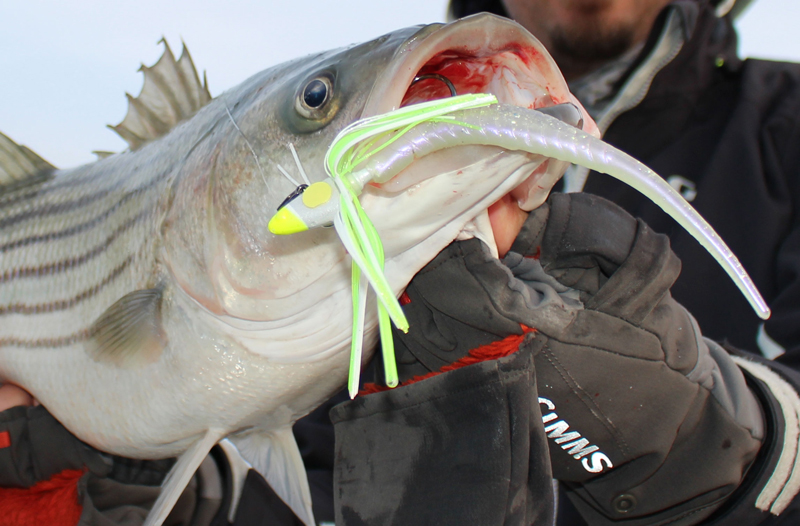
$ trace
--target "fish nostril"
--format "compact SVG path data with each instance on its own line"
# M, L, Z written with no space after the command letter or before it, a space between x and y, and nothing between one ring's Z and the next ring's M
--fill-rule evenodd
M450 92L451 96L455 97L458 94L454 85L449 79L442 75L438 74L423 74L425 75L416 76L409 87L409 88L418 82L423 80L430 79L438 80L446 84Z

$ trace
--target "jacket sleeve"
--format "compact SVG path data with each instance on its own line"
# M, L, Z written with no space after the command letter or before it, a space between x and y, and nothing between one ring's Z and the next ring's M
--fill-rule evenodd
M772 111L764 118L759 137L762 150L763 176L765 185L780 197L776 197L776 205L782 204L791 220L784 226L780 243L772 260L765 254L764 262L771 261L773 266L772 270L774 296L768 300L773 314L762 326L757 344L764 355L771 356L786 351L776 360L800 371L800 212L800 128L800 122L796 117L800 111L800 69L797 64L778 64L751 60L765 78L778 93L768 104Z
M728 351L744 374L748 385L760 402L765 420L766 436L758 455L743 481L724 506L702 524L704 525L780 526L800 524L800 446L800 428L798 418L800 414L800 373L784 365L750 353L726 346Z
M159 493L160 484L172 464L170 460L153 461L118 458L102 454L79 440L66 429L42 406L31 407L17 406L0 413L0 512L8 524L54 524L68 526L140 526ZM197 503L196 487L190 484L177 503L166 524L190 526Z
M16 406L0 413L0 473L0 486L7 487L28 488L39 482L44 481L65 470L81 470L85 467L99 474L105 474L110 468L98 454L67 431L43 406L31 407Z
M778 292L770 301L772 316L761 328L757 342L761 352L777 359L771 360L726 346L745 374L752 390L759 398L764 411L769 439L764 444L757 460L739 491L734 504L727 512L728 520L718 524L800 525L800 461L800 427L797 422L800 411L800 285L800 216L796 213L800 205L800 123L793 117L800 109L799 85L796 67L792 66L792 73L773 75L775 89L783 89L779 104L774 104L775 111L760 129L764 163L773 175L784 183L781 188L784 198L790 202L793 218L774 257L774 289ZM770 70L781 65L766 65L760 61L750 61Z

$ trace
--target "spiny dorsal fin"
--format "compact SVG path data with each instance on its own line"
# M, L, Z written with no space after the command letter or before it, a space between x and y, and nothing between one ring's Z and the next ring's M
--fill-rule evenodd
M124 296L108 308L90 328L91 337L88 341L87 350L94 360L103 363L108 363L121 367L140 367L157 360L167 341L161 323L161 310L162 288L154 288L134 291Z
M39 173L44 170L56 168L27 147L16 143L4 134L0 133L0 186L13 182L21 180L25 178Z
M167 41L162 38L160 42L164 44L166 50L152 68L142 65L140 69L144 75L144 83L141 93L135 98L126 93L128 100L128 112L120 124L109 127L120 135L129 145L133 151L145 143L165 135L180 122L190 117L211 100L205 76L201 82L185 43L180 58L176 61Z

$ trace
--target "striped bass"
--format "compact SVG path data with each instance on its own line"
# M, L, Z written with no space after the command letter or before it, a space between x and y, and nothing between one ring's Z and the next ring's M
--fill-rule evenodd
M517 24L486 14L451 23L401 29L365 44L305 57L265 70L211 101L186 54L176 61L168 50L155 67L146 69L143 93L131 101L128 116L117 128L131 149L78 168L56 170L30 151L0 135L0 217L0 380L24 387L75 435L100 450L133 458L179 457L146 524L160 524L209 449L227 436L306 524L314 524L305 472L290 429L293 423L343 387L347 376L351 323L350 260L334 230L322 228L283 237L271 234L266 225L278 206L306 178L311 182L324 180L323 157L335 134L354 121L417 102L449 96L451 87L460 93L489 92L524 111L570 104L578 114L558 117L597 136L593 121L569 92L564 79L541 44ZM542 203L568 164L555 149L537 153L500 146L488 143L443 147L401 168L385 183L366 185L361 201L385 241L386 273L393 291L399 295L415 273L456 237L479 236L497 250L487 209L498 201L529 211ZM368 318L365 349L375 347L375 313ZM515 117L503 114L502 121L511 127Z

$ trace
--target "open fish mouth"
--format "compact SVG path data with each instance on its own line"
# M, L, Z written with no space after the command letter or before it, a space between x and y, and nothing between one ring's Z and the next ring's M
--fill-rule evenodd
M482 14L444 25L426 26L396 51L394 64L375 85L361 116L368 117L409 105L448 97L473 93L489 93L495 96L499 103L527 109L539 109L571 104L581 115L571 123L597 138L600 134L594 122L579 102L570 92L566 82L556 64L540 42L521 26L504 18ZM397 193L436 174L429 169L433 164L450 171L475 160L476 156L486 156L498 151L495 146L476 151L474 144L471 149L455 147L429 154L430 158L408 167L381 186L388 191ZM520 208L529 211L541 204L547 193L541 187L549 188L561 175L568 164L551 159L541 159L535 170L509 193ZM535 184L544 179L544 184Z
M566 82L555 63L539 41L519 25L504 18L483 14L459 20L450 24L427 26L410 38L396 51L394 63L375 84L363 111L363 117L385 113L405 105L450 96L445 84L432 79L414 83L416 77L435 74L447 78L453 85L459 95L470 93L493 93L500 102L532 109L568 102L577 102L569 92Z

